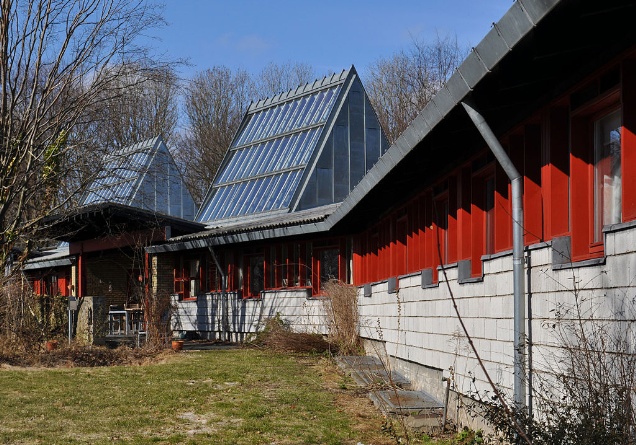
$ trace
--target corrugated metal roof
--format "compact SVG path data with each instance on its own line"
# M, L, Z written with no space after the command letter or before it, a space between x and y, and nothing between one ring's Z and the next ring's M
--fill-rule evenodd
M59 244L56 248L43 255L36 258L29 259L22 268L24 270L35 270L52 268L53 267L68 266L72 265L72 260L74 257L69 256L69 244L64 242Z
M152 253L172 251L221 244L240 242L257 239L264 239L270 236L289 236L304 233L309 227L311 232L341 205L337 203L292 213L282 212L273 212L269 214L250 218L238 218L230 220L220 221L219 224L197 233L171 238L169 243L145 248L148 252Z
M317 147L326 124L342 92L342 86L352 70L346 70L341 73L332 75L270 98L253 103L248 110L242 126L227 152L197 219L201 222L211 221L289 208L309 162Z

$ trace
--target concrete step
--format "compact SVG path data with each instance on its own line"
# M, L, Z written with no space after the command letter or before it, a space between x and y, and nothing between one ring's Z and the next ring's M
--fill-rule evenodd
M337 361L340 367L349 375L354 379L359 386L366 387L383 387L407 389L411 389L411 382L397 371L391 370L377 357L369 356L346 356L342 357L338 357Z
M419 390L411 390L411 382L396 371L389 371L379 358L370 356L349 356L337 358L338 365L360 385L369 389L369 397L375 405L384 415L402 418L405 426L414 430L433 432L441 429L444 408L443 403L437 400L427 392Z
M437 417L443 415L443 404L424 391L411 391L395 389L395 390L372 391L369 396L380 410L388 414L413 415L426 415L430 417Z

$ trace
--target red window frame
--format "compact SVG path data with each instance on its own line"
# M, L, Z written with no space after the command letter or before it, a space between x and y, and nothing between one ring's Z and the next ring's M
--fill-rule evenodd
M207 291L212 292L218 292L222 291L223 285L223 275L217 266L215 261L211 258L207 261L208 265L207 270L207 281L206 285ZM219 252L215 252L218 260L223 268L224 261L223 254Z
M196 300L198 295L205 287L205 273L204 260L200 257L190 257L183 255L179 255L175 257L174 272L174 293L179 296L179 300ZM196 270L194 277L192 275L193 260L199 264L195 264ZM197 285L198 289L193 292L192 286L193 282Z
M444 191L433 198L433 222L431 227L433 232L432 251L434 260L433 264L437 265L442 264L448 264L449 256L449 229L450 205L448 191Z
M571 167L570 188L571 234L571 261L576 262L594 258L598 258L604 256L604 239L595 241L594 236L595 203L594 199L595 185L594 177L595 123L600 119L616 111L621 110L618 91L614 91L603 96L592 103L584 106L572 113L571 126L571 148L570 163ZM621 157L625 152L624 147L621 147Z
M495 168L493 164L489 164L473 173L472 186L471 218L472 224L472 237L471 276L476 277L483 275L481 259L482 255L493 254L496 248L495 243L496 226L495 205L496 185Z
M344 257L341 243L333 243L329 244L323 244L318 246L314 246L312 250L312 267L311 274L312 278L311 283L313 296L318 296L324 294L323 282L329 279L341 280L343 276ZM335 258L336 264L327 264L327 258L323 256L328 253L332 256L335 252Z
M406 274L408 271L408 245L407 241L408 235L408 215L403 215L396 220L395 227L395 244L394 248L395 252L393 260L393 271L392 275L397 276Z

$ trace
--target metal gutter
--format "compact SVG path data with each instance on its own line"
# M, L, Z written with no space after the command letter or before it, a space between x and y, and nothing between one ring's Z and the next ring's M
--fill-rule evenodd
M266 229L258 229L236 233L230 233L215 235L210 235L210 237L147 247L145 251L149 253L159 253L172 252L193 249L206 248L210 246L218 246L257 241L268 239L327 232L330 228L325 221L317 222L286 227L281 227Z

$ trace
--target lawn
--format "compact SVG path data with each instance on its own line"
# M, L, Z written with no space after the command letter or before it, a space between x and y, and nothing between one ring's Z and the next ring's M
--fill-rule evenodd
M121 366L90 368L64 368L48 369L0 368L0 443L21 444L148 444L355 444L360 443L379 445L395 443L395 439L382 431L383 419L362 392L352 387L327 357L288 355L252 349L195 351L167 354L157 363L140 366Z

